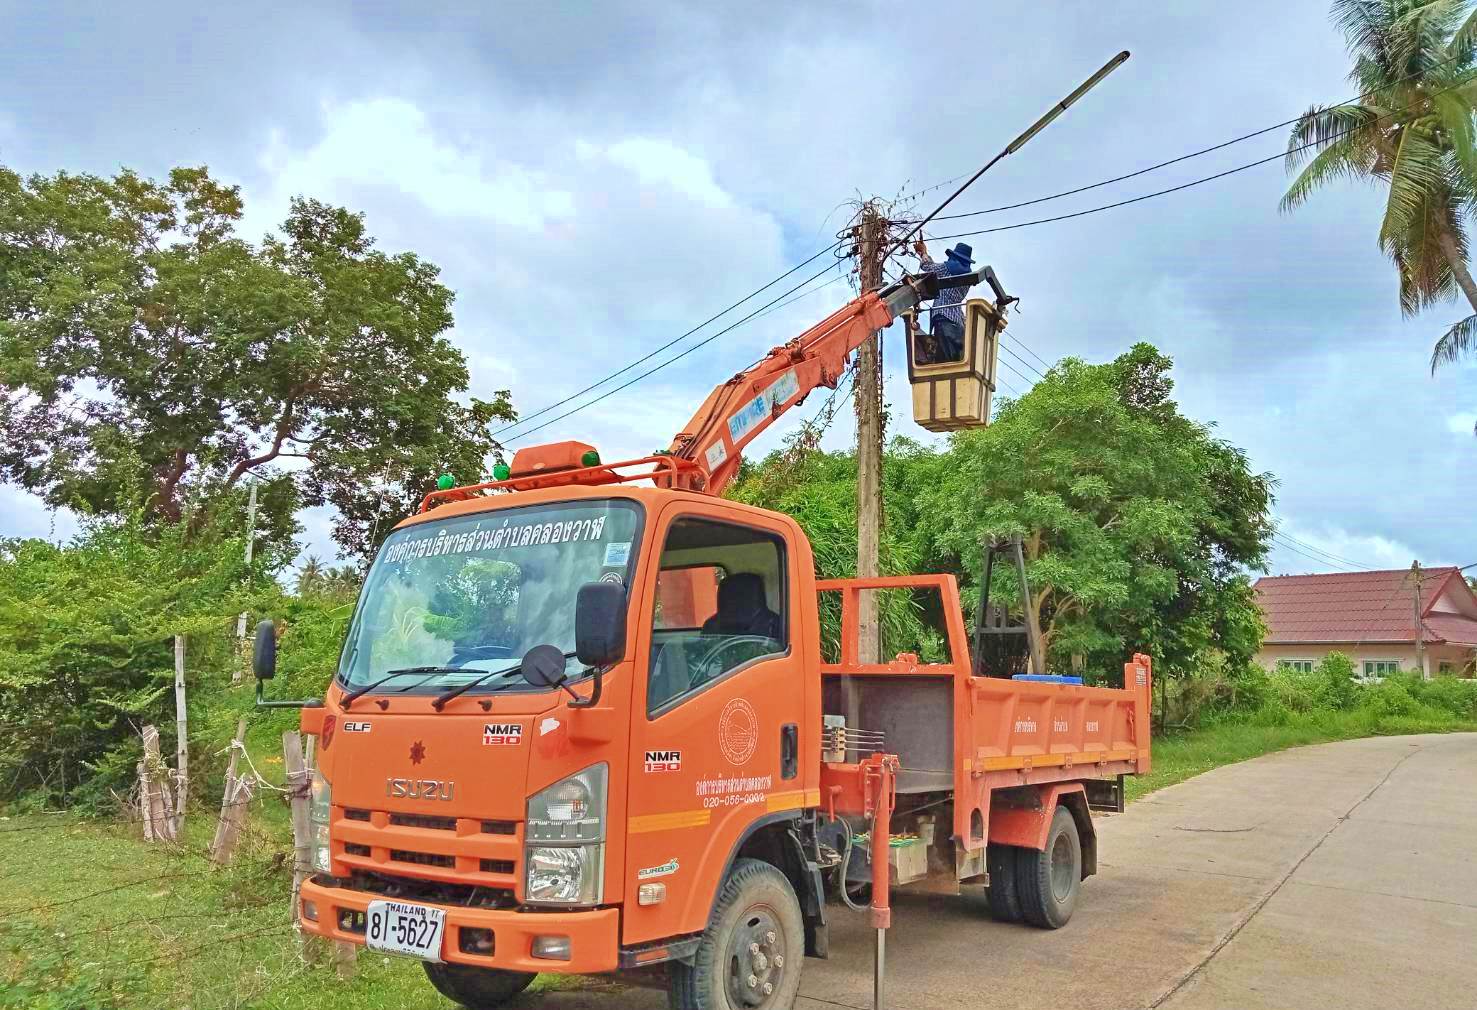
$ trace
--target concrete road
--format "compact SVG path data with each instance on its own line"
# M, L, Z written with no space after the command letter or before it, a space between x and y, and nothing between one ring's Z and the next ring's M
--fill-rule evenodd
M1299 749L1216 770L1138 801L1124 815L1100 818L1100 873L1086 882L1075 918L1055 933L994 923L971 899L899 895L888 941L889 1010L960 1007L1189 1010L1271 1008L1477 1008L1477 734L1369 739ZM862 915L834 911L831 960L806 962L799 1009L871 1008L871 934ZM607 987L528 1000L538 1010L656 1010L666 1006L664 994Z

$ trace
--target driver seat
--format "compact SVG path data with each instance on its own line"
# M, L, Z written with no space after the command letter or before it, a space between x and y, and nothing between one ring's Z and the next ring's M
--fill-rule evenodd
M781 620L779 615L768 608L763 578L757 573L732 573L718 583L717 610L702 626L701 631L703 635L755 635L778 641L781 637Z

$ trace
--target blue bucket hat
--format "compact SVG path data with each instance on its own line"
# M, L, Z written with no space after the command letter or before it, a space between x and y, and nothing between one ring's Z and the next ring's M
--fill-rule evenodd
M972 266L973 262L971 246L962 242L957 244L954 248L947 251L947 256L959 262L966 267Z

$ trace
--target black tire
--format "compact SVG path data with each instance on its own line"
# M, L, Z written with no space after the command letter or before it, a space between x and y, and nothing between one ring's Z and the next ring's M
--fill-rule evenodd
M1065 806L1057 806L1047 836L1045 850L1019 849L1016 878L1022 913L1027 923L1040 928L1059 929L1070 920L1079 896L1082 873L1082 847L1074 817Z
M1021 903L1016 879L1019 850L1015 847L991 842L987 847L986 867L990 882L987 892L987 898L991 915L997 921L1011 923L1020 922L1022 918Z
M774 865L753 859L738 859L725 880L714 911L691 965L672 961L669 979L669 1004L672 1010L788 1010L797 998L805 947L804 924L800 906L789 880Z
M469 1010L494 1010L501 1007L526 989L536 977L535 973L518 972L449 963L436 964L427 962L422 965L432 985L443 995Z

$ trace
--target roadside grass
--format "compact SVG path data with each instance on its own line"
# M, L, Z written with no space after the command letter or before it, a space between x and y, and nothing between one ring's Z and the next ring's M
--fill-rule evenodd
M339 980L315 940L306 959L288 920L290 841L286 805L269 789L252 809L247 836L232 867L216 868L205 855L216 813L203 807L192 811L185 841L177 846L144 844L134 823L91 820L60 814L26 814L0 820L0 1007L22 1010L109 1010L187 1007L191 1010L452 1010L456 1006L434 991L415 962L359 952L355 979ZM1291 747L1377 735L1477 730L1477 719L1419 702L1386 703L1385 692L1371 692L1353 709L1295 711L1276 703L1221 723L1155 738L1152 774L1128 780L1130 801L1217 767ZM248 739L255 764L268 778L281 778L281 760L271 750L281 737L262 732ZM544 975L534 990L589 983Z
M1293 747L1374 736L1470 731L1477 731L1477 720L1459 718L1442 711L1393 715L1363 709L1350 711L1321 711L1299 714L1282 721L1228 723L1155 737L1153 741L1152 771L1146 775L1131 777L1126 781L1126 796L1130 801L1213 769Z
M230 868L215 867L205 855L215 819L207 811L194 811L181 846L143 844L136 825L38 813L0 820L0 1007L22 1010L108 1010L138 1007L203 1010L268 1007L284 1010L452 1010L456 1005L437 994L415 962L359 952L357 976L348 982L336 978L323 946L314 939L305 960L289 921L290 847L285 817L272 810L275 796L265 810L253 810L253 828ZM568 981L550 975L535 982L535 988L556 987Z

